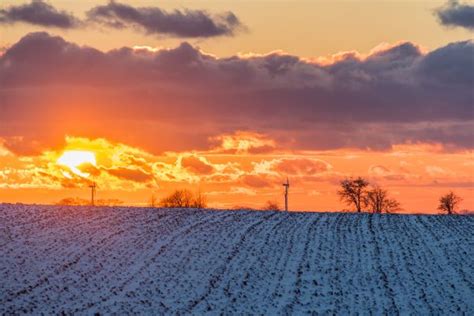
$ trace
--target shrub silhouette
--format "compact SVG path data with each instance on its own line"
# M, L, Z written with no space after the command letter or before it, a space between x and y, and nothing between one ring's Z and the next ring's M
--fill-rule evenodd
M90 200L84 199L77 197L69 197L63 199L56 203L56 205L69 206L90 206L91 204ZM95 205L98 206L118 206L123 204L123 201L116 199L99 199L95 201Z
M277 202L268 200L270 201L267 201L263 208L263 210L270 211L279 211L280 209L280 208Z

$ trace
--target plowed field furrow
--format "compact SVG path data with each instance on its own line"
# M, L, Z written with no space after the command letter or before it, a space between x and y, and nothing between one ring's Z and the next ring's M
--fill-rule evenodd
M381 215L338 213L302 213L165 209L66 207L45 206L0 205L0 314L93 314L97 312L108 314L349 314L429 314L474 315L474 216Z

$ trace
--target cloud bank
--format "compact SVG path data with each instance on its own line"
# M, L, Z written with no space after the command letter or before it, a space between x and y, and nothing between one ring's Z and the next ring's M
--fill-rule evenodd
M474 31L474 5L463 4L455 0L451 0L443 7L437 10L436 13L440 23L446 26L462 27L472 31Z
M97 6L87 12L88 20L97 23L110 27L119 29L130 28L138 28L148 34L166 34L178 37L184 37L191 38L196 37L231 36L241 24L238 18L232 12L228 12L213 16L205 11L199 10L175 10L171 12L167 12L157 7L136 7L111 0L108 4Z
M348 147L383 149L399 143L429 142L462 148L474 148L473 126L474 43L470 41L456 42L423 54L415 43L406 42L378 49L365 56L352 52L325 59L324 63L278 52L261 55L232 56L227 58L219 58L205 53L185 42L173 49L123 48L105 52L88 47L82 47L46 33L31 33L9 48L0 58L0 137L35 137L43 141L63 138L64 134L91 136L99 135L141 146L153 151L208 148L213 137L239 130L269 134L277 143L263 143L253 150L272 151L276 145L297 149L328 149Z
M86 12L87 19L83 21L68 12L59 10L42 0L33 0L29 3L20 5L12 5L0 10L0 24L11 24L20 22L47 27L54 27L64 29L69 29L94 25L100 25L115 29L128 29L137 30L149 35L164 35L173 37L196 38L206 38L220 36L233 36L235 32L243 27L237 16L231 12L226 12L214 15L202 10L175 10L171 12L164 11L158 7L135 7L115 1L111 1L104 5L98 5Z
M68 29L78 27L81 23L74 15L68 12L58 10L51 5L40 0L34 0L29 3L15 6L13 5L4 9L0 9L0 24L11 24L19 22L48 27L54 27Z

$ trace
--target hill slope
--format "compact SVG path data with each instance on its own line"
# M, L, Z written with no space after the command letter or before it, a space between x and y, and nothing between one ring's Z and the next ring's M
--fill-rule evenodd
M474 313L474 216L418 216L258 212L238 211L160 210L131 208L103 208L0 205L0 314L15 312L46 313L72 312L90 314L96 312L130 312L201 313L205 312L246 313L302 312L341 313L370 310L377 314L384 312L445 314Z

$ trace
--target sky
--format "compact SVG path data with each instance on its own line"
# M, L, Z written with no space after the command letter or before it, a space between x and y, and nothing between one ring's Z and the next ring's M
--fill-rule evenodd
M261 207L269 200L283 204L283 181L290 179L290 210L336 211L348 209L336 195L341 179L361 176L388 190L389 194L400 202L404 213L434 213L441 195L453 191L462 197L461 209L474 210L474 140L474 1L91 1L4 1L0 5L0 202L13 202L54 204L65 198L89 198L89 184L96 181L98 198L123 201L126 205L146 205L152 194L159 199L176 189L184 188L205 193L209 206L218 208Z

